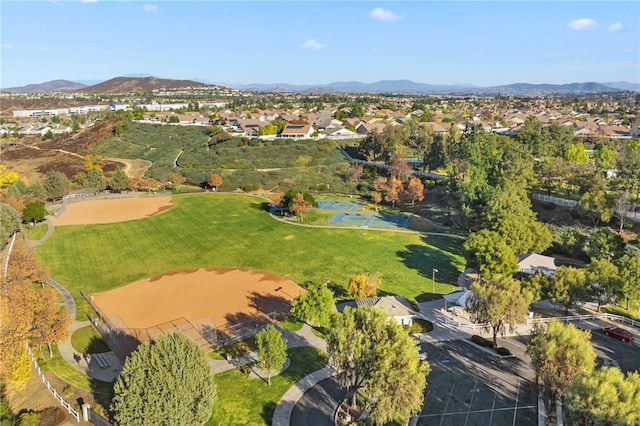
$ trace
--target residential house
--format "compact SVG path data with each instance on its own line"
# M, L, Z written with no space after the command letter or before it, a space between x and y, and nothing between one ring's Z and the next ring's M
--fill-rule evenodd
M356 132L359 134L371 134L375 132L379 134L383 132L387 124L383 121L371 121L369 122L361 122L356 128Z
M525 254L518 255L518 274L522 276L527 276L534 275L538 273L541 273L547 276L553 275L556 271L555 258L534 253L533 253Z
M417 316L417 312L413 308L406 298L399 296L387 296L383 297L372 297L356 299L356 307L377 308L381 310L394 319L399 325L410 325L413 323L413 319Z
M314 132L314 128L309 124L288 124L286 128L282 131L279 137L286 138L309 139Z
M344 128L332 128L323 130L323 135L328 138L337 139L346 139L359 138L363 136L353 131L343 127Z

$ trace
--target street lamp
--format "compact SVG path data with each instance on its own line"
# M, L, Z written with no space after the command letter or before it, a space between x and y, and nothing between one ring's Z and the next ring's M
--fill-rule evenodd
M435 275L438 271L438 269L434 268L432 270L432 293L435 297Z

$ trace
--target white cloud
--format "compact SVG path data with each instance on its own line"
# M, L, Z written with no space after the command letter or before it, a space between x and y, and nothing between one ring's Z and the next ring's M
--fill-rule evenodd
M326 47L326 46L318 42L313 39L311 39L302 44L302 48L309 49L318 50Z
M384 9L380 7L376 7L368 14L371 18L384 21L394 21L400 18L400 16L389 10Z
M145 4L143 7L145 12L154 12L158 10L158 6L149 4Z
M608 30L608 31L613 32L618 32L623 30L624 28L623 24L620 22L617 23L609 25Z
M566 25L570 28L577 31L584 30L592 30L598 28L598 24L595 20L588 18L582 18L570 22Z

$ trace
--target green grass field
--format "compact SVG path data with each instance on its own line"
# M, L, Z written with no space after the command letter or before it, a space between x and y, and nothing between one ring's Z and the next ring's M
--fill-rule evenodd
M323 367L327 361L325 356L318 349L307 347L289 348L288 353L292 365L280 375L272 377L272 385L268 386L264 380L250 377L238 369L219 374L215 376L218 387L218 399L214 407L212 416L206 425L260 425L271 424L274 410L282 395L296 382L308 374Z
M436 294L453 290L450 284L455 284L464 261L460 254L462 242L456 239L415 234L296 226L271 219L264 209L266 200L242 195L208 193L174 196L175 206L167 212L149 218L113 224L57 227L51 238L36 250L37 260L47 267L51 275L71 292L78 303L78 318L85 318L90 309L80 296L81 289L90 294L109 290L141 279L176 270L221 266L250 268L276 273L301 283L331 281L336 290L344 289L351 274L378 272L382 275L381 295L396 294L419 300L430 298L432 268L438 268Z

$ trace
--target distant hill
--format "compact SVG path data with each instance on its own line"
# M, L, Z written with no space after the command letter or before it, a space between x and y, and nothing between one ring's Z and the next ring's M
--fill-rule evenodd
M66 80L54 80L48 82L37 84L31 84L19 87L3 88L2 91L11 93L22 94L44 93L59 92L72 91L84 88L86 85L79 83Z
M190 80L183 80L163 79L152 77L117 77L92 86L85 87L76 91L84 93L102 93L109 94L143 92L149 92L158 89L174 89L186 87L203 87L208 85L206 84Z
M618 89L623 90L633 91L637 91L640 92L640 83L637 84L631 83L625 81L621 81L619 82L607 82L603 83L604 85Z
M292 85L284 83L266 84L225 84L229 87L246 91L269 92L331 93L387 93L410 94L459 94L478 95L482 94L515 95L569 94L603 93L624 90L640 90L640 88L634 89L634 85L624 82L620 83L615 87L600 83L589 82L585 83L575 83L558 85L554 84L536 84L520 83L490 87L481 87L470 84L442 85L435 85L415 82L408 80L384 80L372 83L364 83L356 81L334 82L324 85Z
M518 83L507 85L475 89L473 93L484 94L489 94L493 93L505 95L535 95L558 94L576 94L599 93L615 92L621 90L616 88L610 87L600 83L590 82L584 83L575 83L558 85L556 84L540 84Z

